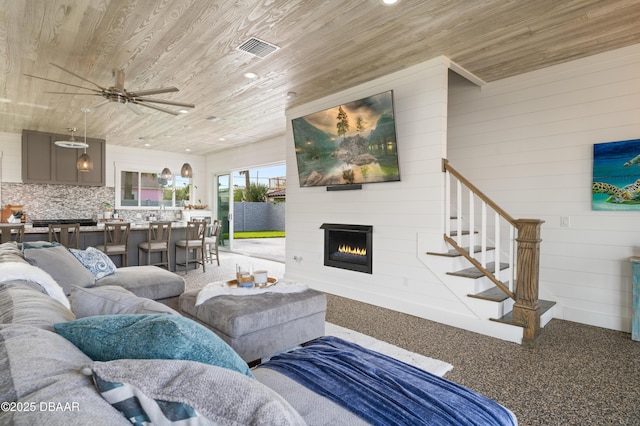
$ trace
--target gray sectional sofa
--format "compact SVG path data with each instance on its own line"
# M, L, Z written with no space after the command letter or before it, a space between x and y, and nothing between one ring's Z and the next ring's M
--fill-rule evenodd
M52 247L22 250L14 243L0 244L0 391L0 424L107 425L132 424L119 410L130 399L146 401L142 416L138 407L133 409L140 417L130 420L164 425L169 422L163 413L167 401L186 406L186 410L168 409L168 413L187 411L187 415L204 416L195 424L246 425L288 425L319 424L341 424L345 419L355 424L364 424L354 415L299 385L285 382L282 392L299 401L298 411L283 397L255 378L245 362L223 341L210 331L163 304L133 293L168 296L159 289L149 289L139 280L127 282L117 280L120 270L109 279L101 278L89 286L77 281L57 284L33 264L50 267L43 254L27 250L51 250ZM123 351L106 362L87 355L95 343L99 352ZM135 322L117 329L124 334L115 333L112 322L115 318ZM282 386L282 377L264 374L264 381ZM114 389L132 392L119 401L112 394ZM107 340L108 336L115 336L117 343ZM65 279L59 270L57 279ZM97 329L105 334L95 335Z
M365 351L334 337L321 337L302 348L279 355L253 369L226 343L212 331L161 303L135 294L147 291L139 279L128 291L115 276L103 284L104 277L94 281L93 286L55 281L52 276L30 262L46 266L45 255L27 250L49 250L53 247L21 250L14 243L0 244L0 424L33 425L103 425L150 424L161 425L173 423L207 425L365 425L371 412L377 424L473 424L513 426L518 424L512 413L490 400L443 379L378 354ZM296 371L307 370L311 373L306 382L295 379L282 369L292 368ZM149 294L164 296L159 288ZM411 410L403 409L411 397ZM376 393L369 390L372 383L377 387Z

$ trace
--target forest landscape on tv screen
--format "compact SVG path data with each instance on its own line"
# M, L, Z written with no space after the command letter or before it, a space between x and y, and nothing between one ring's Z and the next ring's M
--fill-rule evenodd
M400 180L393 101L393 91L389 91L340 105L292 120L292 125L299 178L301 187L330 186L396 181Z

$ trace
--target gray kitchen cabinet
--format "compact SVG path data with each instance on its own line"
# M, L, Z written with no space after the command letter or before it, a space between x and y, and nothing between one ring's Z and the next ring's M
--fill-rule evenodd
M105 149L106 141L102 139L87 138L88 147L86 152L92 159L94 166L92 172L78 172L76 168L76 162L78 158L84 151L83 149L65 148L53 144L57 140L67 140L69 135L56 134L26 130L23 130L22 139L22 177L23 183L39 183L62 184L93 186L105 186Z

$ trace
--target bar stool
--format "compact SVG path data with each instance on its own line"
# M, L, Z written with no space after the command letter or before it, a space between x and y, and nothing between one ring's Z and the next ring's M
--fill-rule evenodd
M0 243L4 243L14 241L21 244L24 240L24 224L16 225L12 224L8 225L0 225Z
M218 254L219 237L221 233L221 224L219 220L215 220L208 228L208 236L206 236L204 240L205 244L205 260L209 263L213 263L214 255L218 266L220 265Z
M79 249L79 239L80 227L78 222L74 224L49 224L49 242L57 242L63 245L68 248L72 248Z
M204 240L207 227L207 222L203 220L199 221L193 221L187 222L186 235L186 239L176 241L175 246L176 270L178 266L183 266L185 269L185 273L187 273L189 263L195 263L197 269L198 265L203 265L203 272L207 272L205 270L204 252L205 244ZM185 259L184 263L178 263L177 258L178 247L184 248L185 252ZM190 257L191 250L195 252L195 257Z
M128 266L128 242L130 231L130 223L119 222L117 223L105 223L104 232L104 244L95 247L109 256L114 255L120 255L122 260L121 266L125 267Z
M167 270L171 271L170 253L169 249L171 232L171 222L165 221L160 222L149 222L147 241L138 244L138 264L141 265L140 256L140 252L146 252L147 256L147 264L159 266L166 265ZM151 254L155 252L160 252L160 262L156 263L151 263ZM164 253L166 253L166 262L164 259Z

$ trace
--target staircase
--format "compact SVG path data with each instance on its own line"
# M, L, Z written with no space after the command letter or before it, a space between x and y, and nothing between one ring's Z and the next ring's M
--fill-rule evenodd
M448 160L443 160L443 171L445 175L445 220L442 245L426 252L422 259L426 265L452 293L468 307L476 323L471 328L481 333L530 346L535 346L542 329L553 316L555 302L538 299L539 252L541 219L514 219L448 164Z

